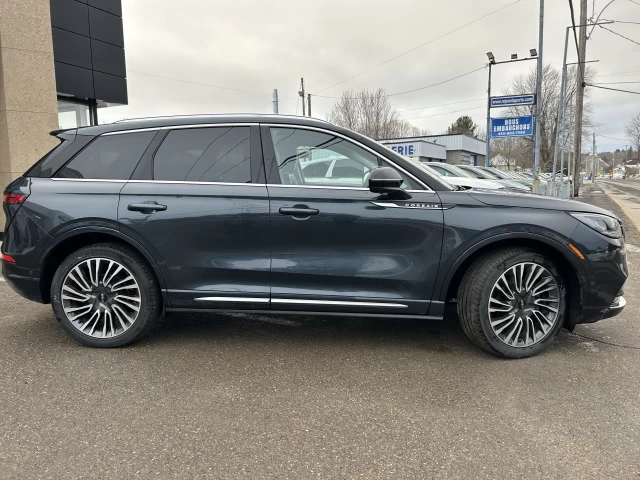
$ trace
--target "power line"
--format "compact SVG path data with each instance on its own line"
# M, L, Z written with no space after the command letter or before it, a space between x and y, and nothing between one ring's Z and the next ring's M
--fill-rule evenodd
M432 39L422 44L408 50L402 53L369 68L345 79L321 90L312 95L316 96L319 93L323 92L357 77L399 58L408 54L425 46L450 35L492 15L500 11L510 7L522 1L523 0L517 0L505 6L493 11L470 22Z
M604 135L596 133L596 137L597 136L613 140L621 141L625 142L629 140L625 140L617 138Z
M586 85L594 88L598 88L608 90L626 93L636 94L640 95L640 92L624 90L606 87L596 85L592 84L586 84Z
M604 29L610 32L627 40L635 44L640 46L640 42L634 40L627 37L612 30L601 25L598 25L599 27Z
M640 6L640 3L634 0L629 0L630 2L636 4Z
M470 71L442 81L422 87L406 91L400 92L384 95L384 97L392 97L414 92L430 88L444 84L463 77L484 69L486 69L484 65L480 67ZM340 99L344 98L351 99L357 99L361 97L342 97L319 95L314 95L314 97L325 98Z
M136 71L128 70L128 73L164 79L184 83L202 86L236 92L249 94L261 96L267 96L271 98L272 94L261 93L243 90L226 87L203 83L190 81L176 78L167 77L159 75L145 73Z
M630 24L635 24L640 25L640 22L627 21L615 20L614 21L615 23Z
M635 84L640 83L640 81L624 81L622 82L603 82L595 84L596 85L608 85L615 84Z
M434 114L416 117L414 117L406 119L407 120L412 120L431 117L439 116L444 115L455 113L466 112L485 108L485 106L480 106L482 107L477 107L459 110L440 113L438 114Z
M600 77L617 76L622 76L636 74L640 74L640 70L636 71L618 72L615 73L605 74L598 74L594 76L596 76Z
M436 105L435 105L406 109L396 110L399 112L405 112L419 110L423 109L434 108L444 106L468 103L479 101L483 100L484 102L485 98L480 98L478 99L468 100L464 101L454 102Z

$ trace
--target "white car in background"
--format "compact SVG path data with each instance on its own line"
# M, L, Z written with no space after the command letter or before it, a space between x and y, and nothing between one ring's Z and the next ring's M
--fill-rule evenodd
M425 163L416 161L415 163L428 172L436 176L444 177L447 182L453 185L467 189L502 190L506 190L504 186L499 183L488 180L472 178L464 174L464 172L455 172L455 166L436 163Z

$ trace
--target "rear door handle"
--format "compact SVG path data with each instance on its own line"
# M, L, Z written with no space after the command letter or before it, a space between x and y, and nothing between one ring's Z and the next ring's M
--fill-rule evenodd
M319 214L319 210L317 209L302 207L281 207L278 212L283 215L290 215L296 217L303 217L307 218L312 215L316 215Z
M154 213L156 211L163 211L167 210L167 206L155 203L143 203L139 204L129 204L127 208L130 211L135 211L148 214Z

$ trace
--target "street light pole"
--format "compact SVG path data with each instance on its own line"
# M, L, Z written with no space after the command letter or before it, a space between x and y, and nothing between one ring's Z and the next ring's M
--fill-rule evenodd
M490 166L490 155L491 133L490 117L491 105L491 69L494 62L490 58L490 61L488 65L489 69L488 82L488 89L487 112L487 121L486 134L487 138L486 141L486 145L485 166L488 167Z
M534 161L532 171L534 178L533 193L539 193L540 183L539 172L541 141L541 127L540 118L542 98L543 62L543 36L544 14L544 0L540 0L539 27L539 39L536 90L535 127L535 136Z

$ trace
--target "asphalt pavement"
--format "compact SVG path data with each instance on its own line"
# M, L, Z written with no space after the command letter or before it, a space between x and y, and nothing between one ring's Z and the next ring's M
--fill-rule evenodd
M23 301L0 280L0 479L194 479L425 478L450 479L640 479L640 285L640 235L623 211L597 185L585 187L583 200L614 210L626 220L631 278L625 289L629 303L622 315L593 325L578 326L574 335L564 331L546 352L528 360L506 361L484 353L468 341L455 321L375 320L322 317L270 317L239 315L173 315L162 330L140 343L123 349L101 350L79 346L59 328L48 306Z

